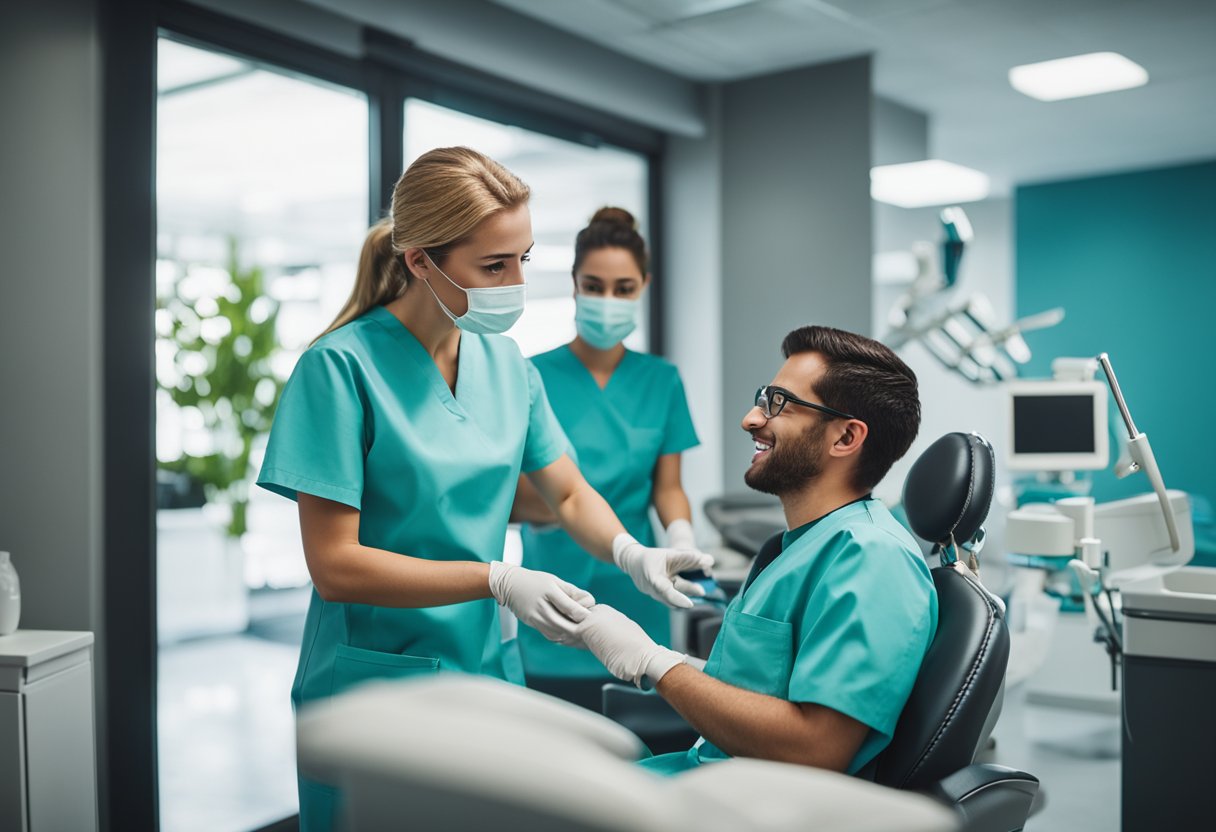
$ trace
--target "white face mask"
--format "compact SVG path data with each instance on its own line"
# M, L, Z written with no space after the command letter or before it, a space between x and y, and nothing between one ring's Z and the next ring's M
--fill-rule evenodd
M461 330L474 334L498 334L507 331L520 317L524 311L526 295L526 285L522 283L504 286L466 289L460 286L442 271L424 250L424 254L435 269L455 287L466 294L468 308L465 314L458 317L450 311L427 281L428 285L441 309Z
M638 301L634 299L618 299L577 294L575 322L577 332L581 338L595 348L603 350L611 349L633 332L637 324Z

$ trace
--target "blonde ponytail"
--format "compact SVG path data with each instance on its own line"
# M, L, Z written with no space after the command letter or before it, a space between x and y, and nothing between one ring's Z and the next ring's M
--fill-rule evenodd
M363 245L354 287L349 298L335 319L320 337L365 314L368 310L396 299L405 291L411 278L401 256L408 248L424 248L438 264L450 249L462 243L489 216L526 203L530 195L529 187L504 167L483 154L465 147L451 147L428 151L412 163L398 180L394 188L389 216L372 226Z
M370 228L362 247L354 287L350 296L335 319L317 339L361 316L374 307L386 304L400 296L407 286L408 276L403 263L393 250L391 220L385 217Z

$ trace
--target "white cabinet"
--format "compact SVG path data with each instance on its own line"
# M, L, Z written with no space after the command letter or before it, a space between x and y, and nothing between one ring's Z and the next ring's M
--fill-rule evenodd
M55 830L80 830L90 832L97 829L92 660L93 634L86 632L20 630L0 638L0 829L16 832L51 832Z

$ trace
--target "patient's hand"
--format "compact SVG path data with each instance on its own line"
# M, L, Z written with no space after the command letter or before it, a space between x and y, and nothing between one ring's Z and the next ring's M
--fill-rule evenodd
M581 638L584 644L604 665L609 672L619 679L641 686L644 678L649 678L655 684L668 671L684 660L684 656L655 643L640 626L616 609L599 603L589 609L585 618L575 629L575 636Z

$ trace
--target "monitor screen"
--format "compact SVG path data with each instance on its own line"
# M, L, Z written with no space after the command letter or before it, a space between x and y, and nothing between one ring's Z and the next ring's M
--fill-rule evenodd
M1103 383L1093 380L1020 380L1008 382L1009 422L1007 464L1013 470L1049 473L1104 469L1108 464L1110 440L1108 434L1107 390Z
M1096 451L1094 400L1092 395L1013 395L1014 454L1090 454Z

